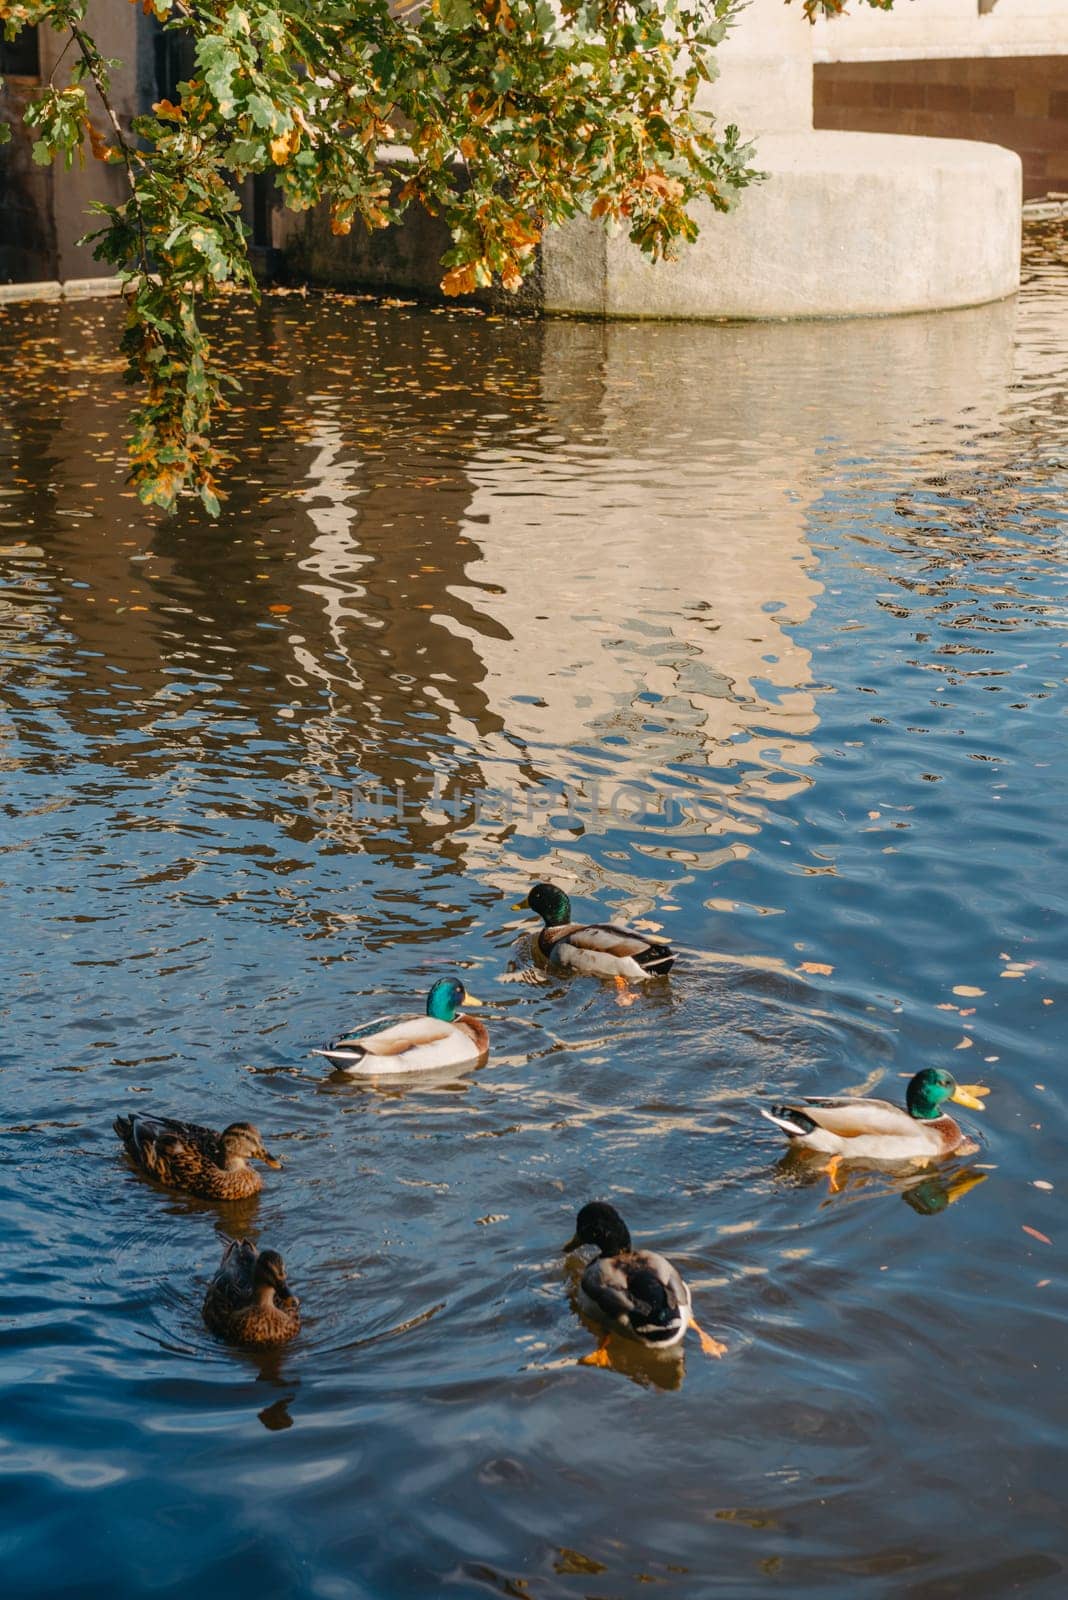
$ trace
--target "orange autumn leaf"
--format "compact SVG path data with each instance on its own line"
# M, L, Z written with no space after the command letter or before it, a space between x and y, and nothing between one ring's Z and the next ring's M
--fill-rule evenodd
M802 962L796 970L802 972L815 975L831 975L834 970L834 966L828 964L813 962Z
M290 612L292 608L291 605L283 603L278 603L269 605L268 609L271 613L282 614Z
M446 296L455 296L473 292L478 282L476 267L472 262L465 265L452 268L441 281L441 289Z
M645 173L638 185L655 193L666 199L676 200L681 198L685 192L683 184L677 179L670 178L658 171L654 171Z
M108 161L110 146L107 140L94 125L88 117L85 121L85 125L94 158L101 161Z
M1026 1225L1021 1225L1024 1232L1038 1241L1052 1246L1052 1240L1047 1236L1038 1230Z
M300 146L301 136L300 129L294 126L286 132L270 140L269 145L272 160L276 166L282 166L287 163L291 155L296 153Z

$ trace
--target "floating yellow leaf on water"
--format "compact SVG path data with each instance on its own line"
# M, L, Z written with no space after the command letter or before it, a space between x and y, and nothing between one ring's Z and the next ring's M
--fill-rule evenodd
M955 1050L960 1050L972 1047L974 1043L973 1039L965 1035L955 1047Z
M268 610L272 613L280 614L289 612L293 608L288 604L282 603L270 604Z
M951 1003L944 1002L937 1005L936 1009L953 1012L957 1012L961 1009Z
M1039 1280L1036 1284L1036 1288L1043 1288L1049 1285L1052 1280L1046 1279Z
M1047 1236L1038 1230L1026 1225L1022 1225L1022 1231L1035 1239L1048 1245L1052 1245L1052 1240Z
M987 992L983 989L978 987L967 985L958 985L953 987L952 993L958 996L967 997L978 997L982 996Z
M1033 1186L1044 1191L1052 1191L1054 1185L1050 1182L1045 1180L1032 1180Z
M802 962L796 970L806 973L817 975L831 975L834 970L834 966L828 964L813 962Z
M1004 979L1015 979L1025 977L1025 971L1021 968L1004 969L999 976Z
M879 820L881 817L881 813L877 810L870 810L868 813L868 818L872 820Z

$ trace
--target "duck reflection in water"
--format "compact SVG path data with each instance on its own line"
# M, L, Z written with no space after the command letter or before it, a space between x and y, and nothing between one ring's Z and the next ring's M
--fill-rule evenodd
M986 1181L990 1174L971 1165L920 1173L914 1168L905 1172L853 1163L841 1170L826 1203L845 1197L874 1199L897 1194L914 1210L923 1215L933 1215L943 1211ZM819 1155L790 1148L778 1163L776 1170L780 1177L802 1187L823 1185L827 1177L827 1168Z

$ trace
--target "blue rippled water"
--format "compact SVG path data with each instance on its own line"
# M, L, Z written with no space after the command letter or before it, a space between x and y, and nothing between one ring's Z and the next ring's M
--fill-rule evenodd
M249 374L225 433L237 462L222 522L145 516L126 490L113 306L0 307L6 390L0 405L0 891L4 921L0 1157L0 1551L12 1595L478 1596L955 1599L1065 1593L1065 922L1064 571L1068 277L1057 234L1032 238L1020 300L937 317L836 325L685 327L534 323L329 297L235 301L220 336ZM755 1107L772 1096L857 1089L897 1097L920 1064L991 1085L977 1152L927 1174L855 1173L841 1192L789 1161ZM574 1366L588 1346L559 1247L590 1196L614 1198L637 1236L674 1256L728 1357L663 1368L636 1353L607 1373ZM309 1051L347 1025L408 1006L449 969L489 1003L490 1063L459 1081L378 1092L327 1080ZM259 1125L286 1162L255 1202L223 1210L153 1190L124 1165L110 1121L130 1108ZM541 875L565 883L581 911L658 923L683 951L672 980L641 992L537 979L512 904ZM224 1234L240 1229L283 1252L308 1318L298 1342L270 1356L233 1352L206 1333L199 1306Z

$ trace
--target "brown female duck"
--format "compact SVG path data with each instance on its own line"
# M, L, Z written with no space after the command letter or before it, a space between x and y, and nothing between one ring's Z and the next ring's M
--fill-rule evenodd
M274 1250L259 1251L246 1239L228 1241L219 1267L208 1287L203 1307L204 1319L209 1329L229 1342L242 1345L280 1344L294 1337L301 1327L300 1302L289 1290L283 1258Z
M116 1118L114 1126L132 1162L153 1179L167 1187L210 1200L240 1200L256 1194L262 1187L262 1177L247 1164L256 1159L277 1170L282 1163L266 1151L259 1131L249 1123L234 1123L220 1133L206 1127L167 1118L133 1114Z

